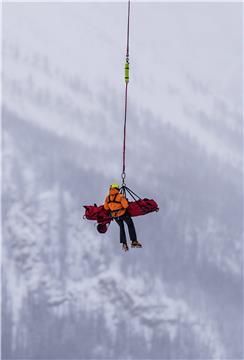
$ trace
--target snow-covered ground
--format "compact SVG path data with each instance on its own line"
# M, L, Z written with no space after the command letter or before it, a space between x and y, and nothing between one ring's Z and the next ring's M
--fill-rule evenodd
M131 72L129 88L127 171L128 185L143 196L156 198L161 211L135 220L138 236L144 247L123 254L119 248L118 229L113 223L106 235L98 235L92 223L82 221L82 204L103 203L109 182L120 181L124 93L123 73L125 46L126 3L4 3L3 8L3 110L2 115L3 179L2 318L2 357L8 359L88 359L108 358L115 359L243 359L243 353L243 270L242 145L242 3L132 3L131 22Z

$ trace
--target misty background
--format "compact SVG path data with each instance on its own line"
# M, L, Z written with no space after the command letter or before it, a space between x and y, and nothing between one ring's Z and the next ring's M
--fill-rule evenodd
M217 359L243 359L243 182L242 65L243 61L242 24L242 3L152 3L131 1L130 71L127 136L127 185L141 196L156 199L160 208L159 212L135 218L137 234L144 247L123 253L120 247L118 225L112 222L107 233L102 235L97 232L93 222L83 220L83 205L102 204L110 183L121 181L124 102L124 67L126 40L127 2L75 3L3 3L2 55L2 219L3 233L2 256L2 359L169 359L194 360Z

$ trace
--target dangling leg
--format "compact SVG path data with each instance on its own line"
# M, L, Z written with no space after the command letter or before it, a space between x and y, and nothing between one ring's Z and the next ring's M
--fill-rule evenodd
M142 245L138 242L135 227L133 221L131 217L127 212L124 216L124 220L126 223L128 227L130 239L131 241L131 247L142 247Z
M114 218L117 224L119 225L120 229L120 243L122 243L122 248L124 251L128 251L129 249L127 244L125 230L123 221L119 216L118 218Z

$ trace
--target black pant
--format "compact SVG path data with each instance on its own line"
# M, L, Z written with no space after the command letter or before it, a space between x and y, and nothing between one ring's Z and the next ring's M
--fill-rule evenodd
M132 219L130 215L126 212L125 214L119 217L116 217L114 218L117 223L120 227L120 243L126 243L126 235L124 226L124 222L127 224L129 232L130 240L133 241L137 241L137 238L134 224Z

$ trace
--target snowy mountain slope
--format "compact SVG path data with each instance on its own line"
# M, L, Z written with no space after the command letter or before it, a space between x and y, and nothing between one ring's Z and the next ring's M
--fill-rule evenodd
M4 285L4 293L7 298L5 311L10 312L13 325L10 331L11 348L4 347L5 354L28 356L35 356L36 347L31 348L29 342L31 337L29 315L23 315L30 306L34 307L41 303L44 318L63 318L69 321L72 316L83 316L84 312L89 318L103 316L107 335L114 346L114 353L108 353L102 342L95 346L93 355L115 357L117 348L118 334L121 324L135 337L146 341L145 348L149 355L157 353L161 356L169 351L172 355L181 352L189 357L194 356L194 342L207 356L224 357L224 350L216 326L207 316L192 309L182 300L169 297L160 279L156 276L148 287L151 277L150 273L138 274L131 269L131 274L124 276L118 255L112 254L111 250L104 248L104 241L109 242L113 238L108 238L101 242L88 227L80 226L79 217L74 207L75 200L67 190L63 189L64 185L61 180L46 190L44 183L35 180L38 175L36 170L40 155L35 155L36 169L30 162L27 166L23 151L16 151L11 133L4 131L5 156L9 156L8 163L14 165L7 175L5 171L5 194L12 194L12 202L8 195L5 201L4 238L9 240L3 252L4 269L8 269L6 275L8 280ZM25 170L18 181L19 187L15 187L16 179L12 174L22 166ZM42 168L48 168L54 163L49 159ZM123 350L127 357L131 351L125 344ZM185 328L192 336L181 334L179 343L179 335ZM160 348L162 340L167 351ZM39 169L39 175L43 176L43 169ZM43 351L43 356L47 356L46 347ZM156 341L160 341L158 345L152 345ZM189 340L193 348L189 350ZM177 350L172 350L177 342ZM32 146L31 142L23 147ZM24 188L20 187L22 183L26 184ZM37 328L36 333L42 330Z
M54 4L27 4L20 7L9 4L5 8L3 62L3 236L3 355L7 358L60 358L61 354L66 358L159 358L169 359L232 358L241 359L243 326L239 315L243 311L242 272L242 138L241 118L237 98L226 95L226 90L218 84L222 71L215 73L215 83L201 61L210 84L191 62L186 66L189 55L186 50L183 56L171 62L165 58L165 45L172 60L171 42L165 43L161 52L155 44L164 39L157 37L149 50L149 32L143 42L134 42L132 73L134 78L130 85L127 162L128 184L140 194L156 198L162 211L135 220L139 238L145 246L141 252L120 253L117 229L113 223L105 236L98 236L92 224L82 221L80 205L103 201L108 184L120 175L123 98L120 68L123 61L117 50L118 36L123 41L121 3L109 14L107 6L91 7L87 4L60 7L58 12ZM167 7L156 17L155 26L159 26L162 15L168 28L178 11L175 5L173 10ZM224 63L232 62L238 69L236 36L226 35L226 46L233 43L233 55L222 58ZM216 23L209 26L213 34L213 47L219 37ZM225 48L223 44L212 55L213 64ZM147 64L155 64L146 76L141 76ZM238 83L233 78L232 86L238 94ZM182 35L176 43L187 45ZM111 26L116 23L119 27L111 33ZM83 46L78 47L78 38L84 40ZM177 39L182 28L178 31L171 36ZM141 18L146 13L139 8ZM105 71L109 62L109 72Z
M197 241L203 239L210 252L196 244L196 238L192 238L193 226L186 228L185 245L178 243L179 250L185 252L184 258L177 267L172 257L179 258L174 249L174 244L179 235L172 236L172 222L175 218L173 207L174 202L172 197L167 201L168 209L161 214L157 226L162 222L162 233L158 228L154 238L154 243L145 243L146 253L131 258L132 263L118 258L116 243L109 249L118 235L111 233L102 240L89 229L94 228L89 224L80 224L79 197L79 184L85 184L86 174L74 169L67 174L66 162L71 170L74 166L68 159L73 156L71 145L65 141L53 140L57 137L43 132L6 112L4 126L4 162L6 166L4 181L4 215L4 236L7 252L3 255L4 269L8 269L5 295L9 299L5 304L10 319L15 323L11 331L11 348L4 348L5 354L22 354L34 356L36 349L45 357L50 350L50 345L47 340L45 349L40 350L40 343L30 347L31 327L23 330L23 324L34 324L36 320L27 321L28 316L24 314L30 306L29 301L42 309L41 313L44 318L51 315L53 331L57 332L56 316L67 321L74 316L90 316L102 313L106 327L104 331L108 337L118 336L115 327L120 332L121 325L129 319L132 325L131 336L142 336L146 338L148 356L178 356L183 353L186 358L194 358L200 349L208 357L224 358L228 351L221 340L217 323L209 319L209 309L203 314L204 305L192 307L190 293L208 292L208 298L216 301L216 293L201 275L202 266L207 265L203 271L210 271L211 257L214 265L218 270L217 281L223 278L222 272L233 278L238 285L241 274L241 258L236 262L238 256L232 248L233 263L236 267L230 266L231 262L230 252L224 245L222 255L218 245L214 251L213 244L216 230L208 230L209 236L204 235L203 229L199 230ZM177 268L185 271L184 280L189 285L193 282L187 280L188 272L186 265L191 256L197 262L188 269L198 275L193 280L195 289L186 294L184 288L173 293L169 273L173 274L173 288L178 283ZM116 357L118 349L113 341L114 353L108 353L101 338L101 344L96 347L94 355ZM148 218L143 226L142 222L137 229L146 242ZM185 338L182 328L188 327L195 340ZM21 331L25 331L26 347L22 348ZM74 336L73 332L63 330L65 338ZM96 180L92 186L92 194L96 193L97 175ZM147 258L145 269L142 273L141 265L146 263L142 258ZM126 346L123 350L127 357L130 351ZM40 331L48 331L44 322ZM161 275L163 269L165 280L162 284ZM160 244L161 233L166 240ZM211 271L211 277L215 276L214 267ZM181 239L183 233L178 222ZM34 158L31 149L36 149ZM74 176L77 172L80 181ZM236 285L232 289L236 294ZM226 235L222 234L222 242ZM163 289L165 283L168 290ZM163 340L165 336L171 340ZM89 320L87 326L94 320ZM134 356L139 354L137 349Z

